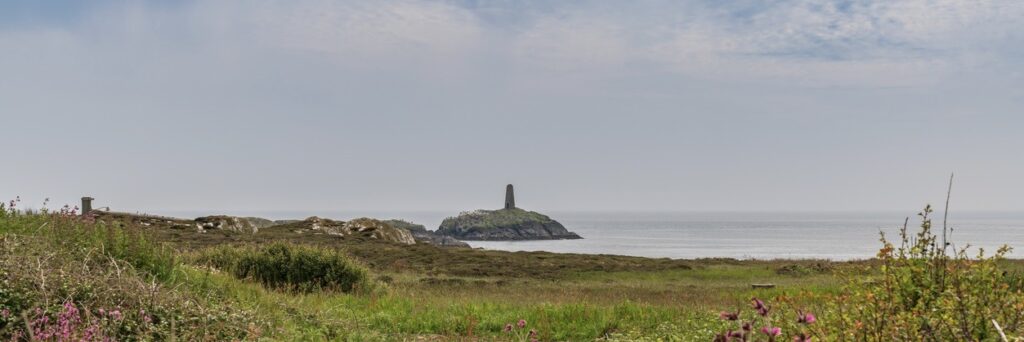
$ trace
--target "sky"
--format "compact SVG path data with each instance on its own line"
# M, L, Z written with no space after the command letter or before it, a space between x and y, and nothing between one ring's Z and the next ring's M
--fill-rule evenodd
M514 1L510 0L417 1L226 0L222 1L62 1L6 0L0 6L0 200L21 196L25 205L74 203L85 194L116 210L155 212L185 210L422 210L459 211L503 206L504 185L514 183L519 206L531 210L635 211L912 211L944 201L949 174L956 172L952 203L957 210L1024 211L1024 1L903 0Z

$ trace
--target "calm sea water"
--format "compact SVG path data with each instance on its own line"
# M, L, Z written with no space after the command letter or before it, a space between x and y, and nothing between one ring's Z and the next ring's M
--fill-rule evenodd
M468 242L474 247L513 251L544 251L568 253L629 255L662 258L700 258L721 257L749 259L796 258L820 258L838 260L871 258L880 248L879 232L883 231L892 240L908 215L912 232L921 221L912 213L782 213L718 212L710 213L688 212L683 213L573 212L548 212L547 214L585 238L581 240ZM991 251L1004 243L1021 252L1010 254L1014 258L1024 258L1024 213L964 213L952 212L949 223L953 228L951 240L957 247L968 245L979 246ZM322 213L286 212L241 212L226 214L258 216L272 218L301 218L316 215L344 220L355 217L400 218L422 224L434 230L445 217L456 213L426 212L344 212ZM211 213L167 213L188 218ZM941 228L941 213L935 213L936 229Z

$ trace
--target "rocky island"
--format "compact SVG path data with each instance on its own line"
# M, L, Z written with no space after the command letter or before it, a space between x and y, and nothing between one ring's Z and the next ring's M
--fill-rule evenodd
M510 183L506 189L506 195L505 208L498 210L478 210L470 212L465 212L455 217L446 218L441 224L437 233L461 240L534 240L582 239L578 234L569 231L561 224L547 216L536 212L525 210L515 207L513 187Z

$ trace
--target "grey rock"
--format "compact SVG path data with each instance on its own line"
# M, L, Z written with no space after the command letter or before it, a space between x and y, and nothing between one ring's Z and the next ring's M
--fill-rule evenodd
M439 228L438 233L461 240L542 240L565 239L581 239L579 235L568 231L563 225L547 216L542 214L517 208L507 208L499 210L479 210L471 212L465 212L456 217L451 217L444 220Z
M452 237L439 234L433 231L429 231L422 225L400 220L393 219L393 220L384 221L394 227L406 230L410 232L417 243L430 244L442 247L453 247L466 248L471 247L466 243L458 240Z

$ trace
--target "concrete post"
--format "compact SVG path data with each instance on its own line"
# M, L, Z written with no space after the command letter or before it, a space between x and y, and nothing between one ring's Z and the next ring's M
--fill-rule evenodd
M82 200L81 211L81 215L84 216L88 214L92 211L92 202L95 198L87 197L82 197L81 200Z
M505 205L505 209L510 209L515 208L515 203L513 186L512 184L508 184L506 188Z

